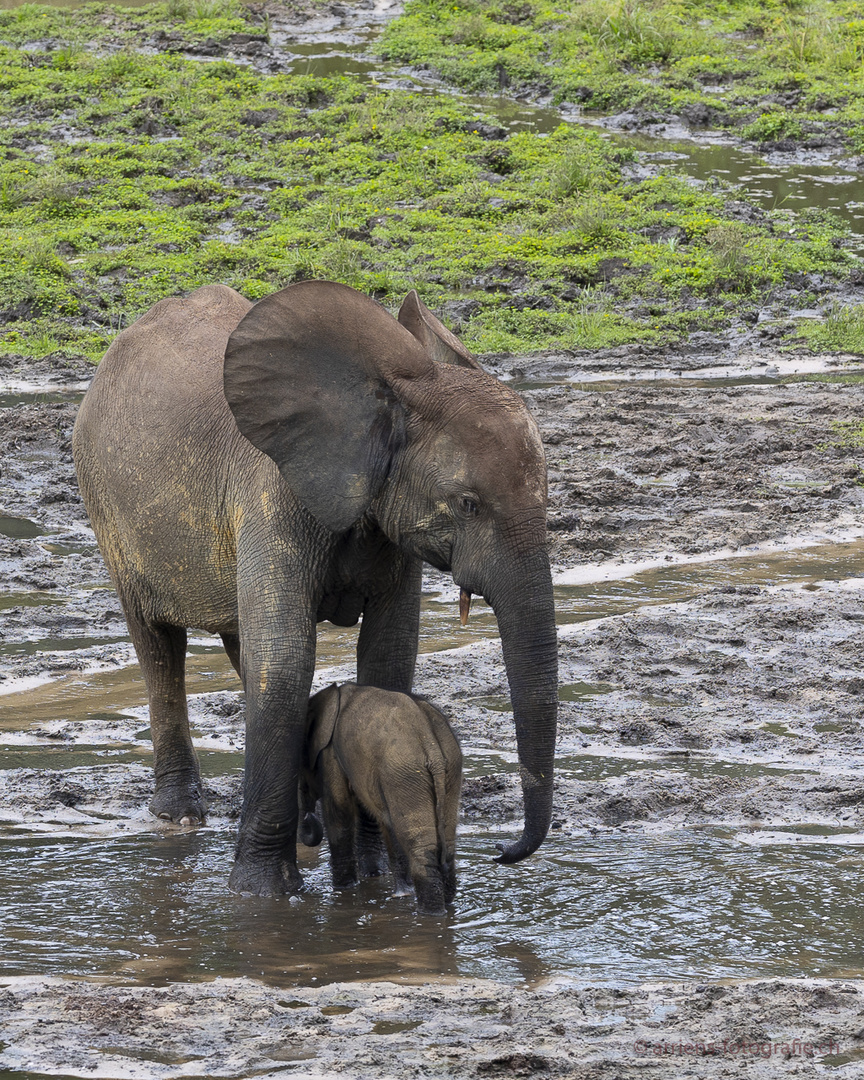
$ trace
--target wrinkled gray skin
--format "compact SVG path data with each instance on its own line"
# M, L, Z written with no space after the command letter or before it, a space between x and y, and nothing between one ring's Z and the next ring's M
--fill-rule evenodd
M202 822L206 808L188 724L183 670L188 626L218 633L244 684L247 710L245 794L230 886L240 892L268 895L297 891L303 885L296 867L297 793L319 620L349 627L362 617L357 656L357 683L406 692L411 688L417 648L422 560L451 573L458 586L485 597L497 615L514 712L525 804L524 834L498 857L512 863L532 853L544 839L550 821L557 704L557 645L545 526L546 467L537 428L519 397L484 371L411 292L396 320L376 302L336 282L302 282L253 304L225 286L206 286L188 297L163 300L117 337L99 366L76 421L73 446L82 495L126 616L148 690L155 771L154 815L185 824Z
M321 839L320 825L313 814L319 798L321 802L330 852L333 886L340 890L358 883L358 843L362 847L365 814L377 824L384 838L398 894L409 893L413 885L420 913L443 915L456 892L455 841L463 759L458 742L444 715L428 702L401 693L347 684L328 687L312 697L309 704L309 730L301 784L301 842L314 847Z

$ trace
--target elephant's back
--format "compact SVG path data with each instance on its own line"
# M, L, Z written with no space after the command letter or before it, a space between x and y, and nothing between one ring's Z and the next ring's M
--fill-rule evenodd
M116 338L100 363L80 410L78 426L91 425L102 427L133 422L159 423L173 414L199 408L215 396L222 397L222 367L225 348L229 337L252 304L233 290L223 285L204 286L186 298L169 298L158 303Z

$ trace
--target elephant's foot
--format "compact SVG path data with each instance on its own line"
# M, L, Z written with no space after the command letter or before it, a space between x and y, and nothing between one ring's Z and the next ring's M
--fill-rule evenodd
M355 868L338 869L334 867L332 870L332 880L333 888L337 890L345 890L354 888L358 885L359 879Z
M430 887L419 882L416 889L417 903L417 909L420 914L438 916L446 915L447 910L442 891L439 887Z
M396 876L394 879L394 883L393 896L406 896L413 895L414 891L412 883L408 880Z
M157 782L156 791L149 805L150 812L160 819L167 820L181 825L194 826L203 824L208 807L202 792L200 781L180 782L167 781Z
M262 896L295 895L303 891L303 879L296 866L283 857L261 856L255 858L238 856L230 875L228 885L232 891L246 895Z

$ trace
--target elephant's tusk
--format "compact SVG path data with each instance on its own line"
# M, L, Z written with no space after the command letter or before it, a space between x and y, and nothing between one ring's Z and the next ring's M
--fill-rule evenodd
M460 612L460 621L462 626L466 626L468 622L472 596L471 592L463 587L460 590L460 598L459 602Z

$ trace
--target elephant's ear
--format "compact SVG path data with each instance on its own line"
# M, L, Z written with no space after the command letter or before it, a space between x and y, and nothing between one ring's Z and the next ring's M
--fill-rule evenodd
M434 364L418 342L376 301L344 285L320 280L295 284L261 300L245 315L227 341L224 364L224 392L241 433L257 448L273 459L296 496L319 521L334 531L344 531L362 516L386 479L403 439L404 410L388 387L391 379L410 380L434 374Z
M459 339L438 320L420 299L415 289L410 291L403 302L398 315L398 320L424 347L434 360L440 363L451 364L479 370L483 370Z
M313 696L309 701L307 749L309 767L314 769L318 756L332 742L335 726L341 706L340 688L334 683Z

